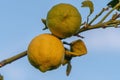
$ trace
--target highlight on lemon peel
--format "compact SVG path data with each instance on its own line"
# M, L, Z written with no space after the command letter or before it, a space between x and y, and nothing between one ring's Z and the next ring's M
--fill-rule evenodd
M46 72L46 71L55 69L59 67L63 61L64 57L64 51L65 53L64 47L61 41L62 40L60 40L56 37L50 34L44 33L45 34L41 34L37 36L34 38L33 39L30 43L28 47L28 51L27 52L29 61L31 64L42 72Z
M46 24L49 29L52 33L54 35L60 38L66 38L71 36L78 32L79 28L80 30L81 20L81 16L78 10L77 9L77 8L70 4L65 3L61 3L59 4L58 4L52 7L49 11L47 15L46 22Z

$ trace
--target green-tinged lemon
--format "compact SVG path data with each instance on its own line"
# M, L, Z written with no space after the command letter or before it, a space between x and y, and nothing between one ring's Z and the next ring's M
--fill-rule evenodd
M52 7L49 11L47 15L46 22L46 24L49 29L52 33L54 35L60 38L65 38L69 37L73 35L77 32L78 32L79 29L81 24L81 16L79 12L76 7L72 6L74 5L63 3L59 3L61 4L58 4Z

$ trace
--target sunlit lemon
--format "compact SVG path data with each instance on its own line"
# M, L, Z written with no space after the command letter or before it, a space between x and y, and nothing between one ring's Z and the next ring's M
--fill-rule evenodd
M65 53L64 47L61 41L62 40L60 40L56 37L50 34L48 34L44 33L46 34L41 34L39 35L34 38L33 39L30 43L28 47L28 52L27 50L28 58L29 60L32 65L38 69L43 72L45 72L49 70L52 70L58 68L61 64L64 58L64 51Z

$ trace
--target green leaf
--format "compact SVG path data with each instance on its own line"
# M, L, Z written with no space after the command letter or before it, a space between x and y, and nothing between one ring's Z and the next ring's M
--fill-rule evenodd
M88 7L90 10L90 14L89 12L88 18L94 11L94 6L93 2L89 0L86 0L82 2L82 6L80 7Z
M116 6L119 2L120 0L113 0L111 1L106 5L112 8ZM119 11L120 11L120 6L116 9Z
M41 19L42 23L46 26L42 29L44 30L48 29L47 25L46 24L46 19Z

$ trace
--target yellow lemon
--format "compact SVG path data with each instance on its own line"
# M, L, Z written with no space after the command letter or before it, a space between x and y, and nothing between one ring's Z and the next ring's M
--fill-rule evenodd
M76 7L72 6L74 5L63 3L59 3L61 4L58 4L52 7L49 11L47 15L46 22L46 24L49 29L52 33L54 35L60 38L65 38L69 37L73 35L79 30L81 23L81 16L79 12Z
M46 34L41 34L35 37L30 43L28 47L28 53L27 51L28 57L28 58L31 64L38 69L43 72L45 72L49 70L52 70L58 68L61 64L64 58L64 50L65 52L64 47L61 41L62 40L60 40L54 36L50 34L44 33Z

